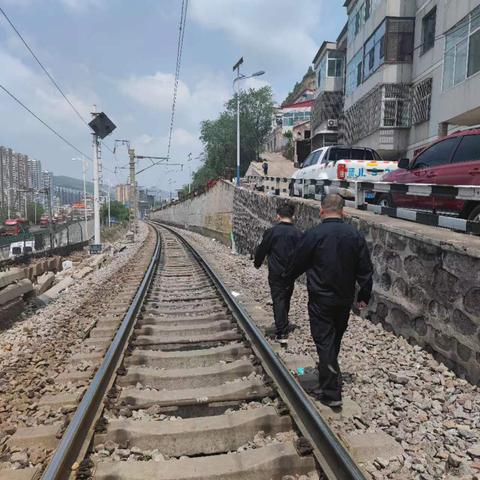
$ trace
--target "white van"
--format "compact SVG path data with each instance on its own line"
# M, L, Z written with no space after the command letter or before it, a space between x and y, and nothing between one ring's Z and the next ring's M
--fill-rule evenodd
M35 247L35 243L33 240L15 242L10 244L9 258L12 259L25 255L29 255L36 252Z

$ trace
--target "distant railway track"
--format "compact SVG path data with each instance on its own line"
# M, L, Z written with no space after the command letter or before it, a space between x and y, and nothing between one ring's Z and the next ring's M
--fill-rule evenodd
M275 353L260 331L206 262L183 237L167 227L156 225L158 235L156 248L140 285L95 375L73 415L50 461L43 472L42 479L57 480L69 478L182 480L187 479L279 479L287 475L306 475L317 470L328 479L364 479L363 474L320 415L314 405Z

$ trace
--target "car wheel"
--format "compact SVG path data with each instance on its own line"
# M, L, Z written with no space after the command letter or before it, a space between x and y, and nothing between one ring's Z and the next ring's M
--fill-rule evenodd
M377 202L377 205L384 207L394 208L395 206L393 199L390 194L381 194Z
M480 222L480 205L475 206L468 215L467 220L470 221L476 222Z

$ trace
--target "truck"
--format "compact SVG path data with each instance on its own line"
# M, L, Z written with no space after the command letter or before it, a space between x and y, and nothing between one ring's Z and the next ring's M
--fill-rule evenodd
M29 224L28 220L20 218L13 218L5 220L3 224L5 235L13 236L17 236L23 233L26 234L29 230Z
M49 217L48 215L42 215L39 222L40 228L48 228L50 222Z
M292 176L289 187L289 195L302 197L308 194L315 193L315 186L296 183L295 180L325 180L366 181L372 182L380 181L385 174L398 168L397 161L385 161L374 149L357 147L353 148L334 145L335 146L322 147L312 151L299 168ZM330 188L321 186L321 194L328 194ZM366 200L374 200L374 194L367 192Z

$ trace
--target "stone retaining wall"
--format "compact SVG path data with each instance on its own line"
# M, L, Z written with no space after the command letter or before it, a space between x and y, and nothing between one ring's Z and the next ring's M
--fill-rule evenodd
M480 238L355 210L347 209L346 220L356 225L364 234L370 249L375 270L373 298L365 314L372 322L377 323L434 353L439 360L474 383L480 383ZM230 184L222 182L205 194L155 213L154 218L215 237L228 244L232 231L237 251L243 254L252 254L265 229L274 223L276 205L286 199L262 194L244 189L236 189ZM310 228L319 222L319 203L295 198L297 225L303 230Z
M370 249L375 270L373 299L365 315L374 323L381 323L386 328L429 350L448 366L474 383L480 383L480 239L436 228L424 226L356 210L347 209L347 221L356 225L364 234ZM286 200L276 197L271 197L243 189L236 189L233 210L233 233L238 253L251 254L260 240L264 230L273 224L277 204ZM303 231L319 222L319 206L317 202L300 200L296 204L296 223Z
M151 216L151 220L157 220L172 225L188 229L214 238L229 246L231 242L233 199L235 187L232 184L221 180L206 192L198 196L156 211Z

